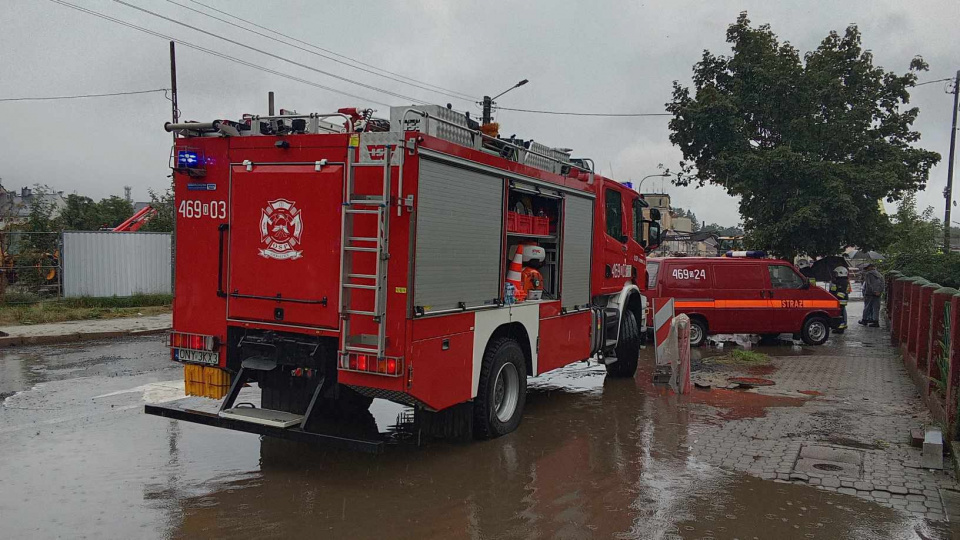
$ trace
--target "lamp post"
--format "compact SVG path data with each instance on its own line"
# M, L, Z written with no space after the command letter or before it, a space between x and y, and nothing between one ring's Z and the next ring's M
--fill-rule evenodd
M483 124L487 124L492 121L491 114L493 101L512 90L528 83L528 79L523 79L516 84L492 98L489 96L484 96L482 103L483 108L482 121Z
M642 178L639 184L638 183L637 192L640 193L641 191L642 185L644 181L648 178L655 177L666 177L670 176L670 174L665 172L663 173L648 175Z

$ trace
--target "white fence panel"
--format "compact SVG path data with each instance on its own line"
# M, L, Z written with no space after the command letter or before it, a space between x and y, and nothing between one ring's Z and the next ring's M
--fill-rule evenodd
M63 232L63 289L65 297L88 297L129 296L140 293L147 294L172 294L171 235L167 233L94 231L90 232Z

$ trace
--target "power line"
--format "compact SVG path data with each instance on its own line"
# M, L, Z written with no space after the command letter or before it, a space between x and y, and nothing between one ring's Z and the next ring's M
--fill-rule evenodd
M142 27L133 24L62 0L48 0L54 3L104 19L169 41L174 41L183 46L215 56L229 61L297 82L364 101L390 107L389 104L353 94L285 73L278 71L209 49Z
M170 90L163 87L163 89L108 93L61 96L35 97L0 98L0 102L33 101L60 100L66 100L88 98L93 98L119 96L142 94L161 92L166 92Z
M672 113L604 113L582 112L570 112L556 111L536 110L502 107L497 107L497 109L509 111L531 113L555 115L580 116L605 117L645 117L668 116L672 116Z
M129 3L122 0L113 0L114 2L167 21L232 44L273 58L299 67L371 90L402 99L409 100L424 105L425 101L357 81L298 62L243 43L177 20Z
M250 29L230 21L204 12L172 0L166 0L167 2L193 12L265 38L348 67L354 69L403 84L413 86L420 89L465 101L471 101L475 99L468 96L458 95L442 89L435 89L425 83L409 82L397 77L382 74L374 70L356 66L328 55L323 54L277 38L267 34ZM284 35L271 29L270 31L279 35ZM323 51L320 47L311 46ZM233 17L242 21L243 19Z
M372 65L336 52L296 38L278 31L239 17L230 13L213 7L196 0L187 0L193 3L213 11L227 16L245 23L252 26L272 33L323 52L355 63L362 66L429 87L446 95L457 94L458 98L470 101L474 101L479 99L478 97L424 82L413 78Z

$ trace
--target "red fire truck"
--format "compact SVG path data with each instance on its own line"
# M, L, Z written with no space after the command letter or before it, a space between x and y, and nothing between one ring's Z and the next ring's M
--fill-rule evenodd
M645 248L660 243L659 215L631 188L594 173L592 160L571 158L569 152L532 141L492 136L467 115L439 106L392 107L389 120L372 118L370 110L343 109L331 114L245 115L242 120L166 124L166 130L178 134L171 156L176 204L176 277L171 358L184 364L187 394L224 399L217 415L173 406L147 406L151 414L286 438L343 442L311 428L315 421L366 409L374 397L412 406L426 425L465 428L481 439L516 430L524 410L526 378L595 356L612 376L629 377L635 373L645 317ZM542 293L517 302L506 282L512 252L531 243L543 248ZM255 381L261 390L260 407L236 405L241 388Z

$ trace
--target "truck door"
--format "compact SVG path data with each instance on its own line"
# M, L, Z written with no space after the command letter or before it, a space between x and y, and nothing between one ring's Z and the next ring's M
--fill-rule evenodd
M627 244L627 250L628 262L632 267L633 278L635 282L641 290L646 289L647 285L646 281L647 275L645 271L646 263L645 249L643 245L644 239L643 240L644 229L643 224L643 204L640 199L638 194L631 192L627 194L628 202L627 207L631 210L629 220L631 227L629 238Z
M805 316L809 309L804 300L809 296L805 288L806 279L795 271L792 266L784 264L767 264L769 284L768 295L774 326L771 331L784 333L788 332L795 333L800 331Z
M601 288L602 292L613 292L621 290L624 284L631 278L632 269L628 259L628 240L624 207L623 193L612 184L604 188L603 203L604 229L602 237L603 254L601 262L603 269Z
M249 168L241 165L232 167L228 237L227 287L228 319L234 319L313 327L337 328L340 272L341 216L344 173L343 164L327 164L319 169L311 165L255 165Z

